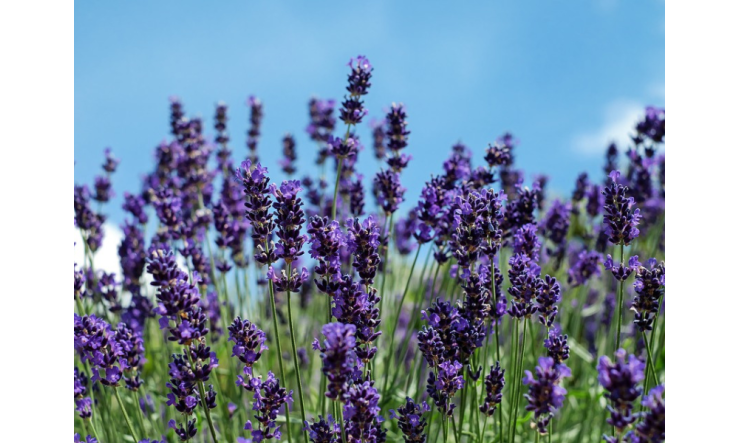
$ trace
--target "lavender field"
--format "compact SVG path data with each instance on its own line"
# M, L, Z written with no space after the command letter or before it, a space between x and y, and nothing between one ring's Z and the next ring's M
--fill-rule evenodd
M230 108L244 103L219 103L212 109L189 109L185 96L161 103L162 135L138 187L125 189L115 184L119 163L114 150L100 150L100 168L92 183L74 182L74 215L84 259L74 265L74 442L248 442L281 441L309 443L454 442L660 442L665 440L665 109L643 108L640 120L624 134L628 143L602 145L600 173L581 173L563 196L548 187L556 168L539 175L520 169L515 157L526 150L526 133L489 134L489 146L451 145L445 158L429 158L413 141L413 119L398 97L379 97L387 105L382 119L369 119L365 103L384 67L358 55L346 65L346 83L335 87L337 100L305 97L305 133L312 143L298 145L294 135L284 135L280 162L263 161L262 127L265 103L255 96L247 98L248 123L229 119ZM105 239L112 196L122 196L124 216L117 273L95 266ZM408 197L406 166L420 162L428 175L418 199ZM246 146L233 144L231 134L247 131ZM360 174L358 164L378 165L373 175ZM299 168L297 157L311 160L310 168Z

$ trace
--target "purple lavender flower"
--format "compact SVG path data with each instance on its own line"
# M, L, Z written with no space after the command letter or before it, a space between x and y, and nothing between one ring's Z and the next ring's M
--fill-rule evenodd
M346 403L343 410L344 418L347 422L346 431L347 441L356 442L379 443L385 441L385 431L382 430L380 424L383 420L379 414L380 410L379 404L380 396L376 388L373 387L373 381L370 380L353 384L349 389L346 396Z
M640 234L637 226L641 217L639 209L632 209L635 203L633 197L626 197L629 187L618 184L618 179L620 175L619 171L615 170L609 174L613 182L601 192L605 196L604 205L604 222L607 234L611 243L618 245L628 245Z
M363 176L360 174L356 174L356 180L351 182L348 190L350 203L350 211L353 217L359 217L364 215L364 204L365 193L362 181Z
M566 240L569 228L572 209L570 203L563 203L559 200L554 200L549 210L541 223L541 234L553 244L553 247L548 247L547 251L550 255L558 257L564 256Z
M663 442L665 439L665 415L664 386L659 385L651 389L642 403L648 410L641 415L641 422L636 425L635 430L629 435L631 443Z
M232 351L232 355L248 366L252 366L260 357L263 351L269 349L265 344L266 340L266 336L264 332L257 328L256 325L245 319L243 320L237 316L229 327L229 340L234 342Z
M302 208L303 202L297 195L302 189L298 180L293 181L284 181L278 189L275 185L271 185L271 191L275 197L275 201L273 205L276 215L276 224L277 226L276 235L279 239L275 247L275 257L283 259L288 265L305 253L301 250L308 237L299 233L305 221L304 214Z
M309 236L310 250L310 256L319 261L313 271L321 278L315 280L317 286L319 290L328 294L334 294L337 289L337 285L336 281L340 279L340 251L345 243L345 238L338 222L334 220L330 222L327 217L311 217L307 230Z
M583 200L584 197L589 184L588 174L586 172L582 172L577 178L571 200L574 205L578 207L577 203Z
M258 164L252 168L252 161L248 159L241 164L241 168L237 170L237 176L242 183L247 198L244 204L246 208L245 215L252 227L252 236L255 246L255 260L262 264L270 264L277 260L273 248L269 248L267 243L275 227L272 215L269 210L272 204L269 194L269 179L267 175L267 169Z
M523 254L514 254L509 261L510 267L508 274L510 285L508 292L512 299L511 307L508 311L509 315L515 318L529 318L532 314L536 312L536 306L533 305L533 301L537 299L543 288L543 282L538 275L540 272L540 268Z
M283 171L288 177L292 175L296 172L296 167L295 162L297 159L295 148L296 145L294 137L289 133L284 136L282 141L283 147L283 159L280 160L279 163Z
M637 145L645 138L649 139L654 143L662 143L665 135L665 109L651 106L646 107L646 114L643 120L636 125L636 130L638 134L634 139Z
M394 234L395 244L400 254L404 256L409 254L417 248L417 244L411 241L415 232L416 232L418 222L417 217L414 211L411 211L406 218L402 218L398 220L394 227Z
M526 369L522 384L529 385L529 393L523 396L530 402L526 406L526 410L534 412L534 417L540 434L546 434L548 424L553 415L563 404L567 391L559 384L564 377L571 377L571 370L565 364L555 364L553 359L549 357L540 357L538 366L536 368L536 378L534 378L532 373Z
M165 240L171 238L177 240L180 236L180 226L182 222L182 200L173 194L172 190L168 188L161 188L156 194L155 200L153 202L160 224L160 232Z
M540 258L539 254L541 243L537 235L537 225L534 223L530 223L520 227L513 236L513 252L516 254L521 254L534 262L538 262Z
M90 435L87 435L83 440L82 438L79 434L75 433L74 436L74 443L98 443L97 439Z
M374 178L373 185L373 193L378 205L383 209L384 213L388 216L396 211L401 203L404 201L404 194L407 189L401 186L399 174L391 170L379 171Z
M583 249L578 255L577 259L568 271L568 283L573 283L574 287L586 284L593 276L600 276L600 263L602 263L602 255L595 251L588 251Z
M390 108L385 120L387 141L387 149L398 155L407 145L407 138L410 133L406 128L407 123L406 118L405 109L403 104L397 104L393 103Z
M390 409L390 418L398 420L398 426L403 434L404 441L407 443L426 443L426 436L424 432L427 423L423 415L426 412L430 411L430 407L424 401L420 404L415 403L410 397L406 397L406 402L404 406L398 408L397 411Z
M356 339L355 352L358 358L366 365L376 355L377 349L372 343L382 334L378 330L380 322L378 306L380 299L375 288L370 287L364 290L359 282L354 282L351 276L344 274L334 298L335 304L332 312L338 321L345 324L350 324L356 327L355 335Z
M655 258L648 260L648 268L643 266L638 266L636 270L636 275L634 287L636 293L631 308L635 313L634 324L642 331L651 330L655 316L658 311L661 297L664 295L665 277L665 267L664 263L657 264Z
M338 443L340 440L340 428L338 423L336 423L332 416L328 414L327 419L320 415L318 417L318 421L313 421L313 423L304 422L304 428L303 430L308 432L308 437L312 443Z
M453 413L455 406L451 401L456 392L464 387L463 369L463 365L457 361L447 361L438 365L438 377L431 371L428 378L427 391L434 401L437 408L443 413L450 417Z
M290 407L292 400L292 391L287 392L285 388L281 387L279 381L274 375L270 370L265 381L260 377L251 379L251 385L254 393L253 410L256 412L254 417L257 422L257 428L252 425L251 421L247 421L244 429L249 430L253 441L258 442L271 439L275 439L279 440L281 437L280 427L276 423L277 416L282 407Z
M532 188L523 187L519 184L515 186L517 198L513 200L508 200L505 210L503 222L502 226L506 237L511 236L516 230L525 225L534 222L534 212L538 205L538 197L540 188L538 184L534 183Z
M379 121L371 121L370 126L372 130L373 143L374 155L377 160L383 160L386 154L385 137L385 120Z
M148 221L148 216L145 211L146 202L142 196L131 194L125 191L124 196L123 210L129 213L136 219L139 224L145 225Z
M96 176L94 180L95 193L92 198L97 201L103 203L108 202L115 195L112 190L112 185L110 180L108 176Z
M325 337L323 348L316 338L313 343L313 349L321 351L322 371L326 375L328 382L326 397L336 400L343 400L348 388L348 383L358 362L355 351L356 343L356 326L349 324L337 323L324 324L322 332Z
M615 143L611 143L608 147L606 154L606 160L605 165L603 169L608 178L610 174L618 169L618 151L617 147Z
M347 246L348 252L354 255L354 259L353 266L361 278L361 284L368 285L372 285L380 262L380 258L378 252L380 244L380 236L379 227L374 216L368 216L361 224L358 218L350 218L346 220L346 224L348 233L347 238Z
M197 434L196 420L186 420L186 423L178 424L172 418L168 423L168 427L174 430L175 434L179 437L180 441L186 441L192 439Z
M485 378L485 388L486 396L481 406L478 409L488 417L493 415L497 408L502 403L502 392L505 385L505 370L500 367L499 360L496 364L491 366L489 374Z
M548 336L544 341L544 345L547 350L548 356L557 364L562 363L569 358L569 347L567 343L568 337L567 335L561 335L559 327L554 327L549 330Z
M607 258L603 264L605 269L610 270L615 279L619 281L623 281L627 280L630 275L642 265L638 260L638 255L630 256L627 267L622 263L615 264L611 256L608 253Z
M275 292L286 292L299 293L303 283L308 280L309 276L306 268L304 266L300 271L296 268L292 270L292 274L288 276L286 270L282 269L278 275L270 265L267 272L267 278L273 282Z
M597 217L600 213L604 204L604 200L601 186L597 184L593 184L587 188L586 195L587 200L586 209L587 212L590 217L593 218Z
M546 275L538 292L536 298L537 303L536 310L539 314L538 318L540 323L548 327L552 326L558 312L558 306L556 305L561 299L561 287L556 278Z
M132 292L136 292L140 287L140 279L143 274L146 263L146 258L145 241L143 233L136 225L126 221L123 226L123 232L124 236L123 240L119 246L118 251L123 278L123 288Z
M599 374L598 379L600 383L607 392L605 396L610 402L608 409L611 415L606 421L615 428L618 434L622 434L624 430L636 420L633 410L634 403L641 394L642 390L639 384L644 378L645 363L632 354L626 362L626 350L620 349L615 353L616 361L612 362L607 356L601 356L597 367Z
M247 139L246 144L250 154L250 159L252 163L258 163L258 158L256 153L260 135L261 122L263 118L263 105L260 99L252 95L248 99L246 103L250 109L250 118L249 116L250 126L247 132Z
M103 170L105 170L109 175L115 172L120 162L118 159L113 156L111 147L104 148L105 160L102 166Z
M142 367L146 360L144 357L145 353L143 337L142 333L133 330L124 323L119 323L115 331L115 340L119 345L122 352L119 358L120 365L124 372L123 378L127 389L134 391L138 390L142 383L139 377Z
M371 85L370 80L373 69L369 61L366 57L360 55L355 59L351 59L347 65L352 69L348 76L348 84L347 89L349 96L344 98L340 112L340 118L348 125L358 125L367 113L360 96L367 95L368 90Z

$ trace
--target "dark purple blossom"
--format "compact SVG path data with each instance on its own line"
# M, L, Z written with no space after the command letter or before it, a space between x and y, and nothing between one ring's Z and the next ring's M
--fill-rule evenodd
M232 351L232 355L248 366L252 366L260 357L263 351L267 350L265 333L248 320L236 317L233 322L229 327L229 340L234 342Z
M505 385L505 370L500 367L499 360L496 364L491 366L489 374L485 378L484 382L486 395L482 405L479 406L479 410L487 416L492 416L498 407L502 402L502 392Z
M547 350L548 356L553 359L554 363L558 364L563 362L569 358L569 347L567 343L568 337L567 335L561 335L558 327L554 327L549 330L548 336L544 341L544 345Z
M661 297L664 295L665 277L665 266L663 262L658 264L654 258L647 261L648 267L640 266L636 267L636 276L634 285L635 295L631 308L635 313L634 324L642 331L652 330L654 318L658 311Z
M146 264L146 252L145 241L143 231L138 228L139 227L127 221L123 225L123 232L124 236L122 241L118 248L118 252L123 278L123 288L135 293L141 287L140 279L143 274Z
M540 357L536 369L536 378L534 378L532 373L526 369L522 384L529 385L529 392L524 396L528 401L528 405L526 405L526 410L533 411L539 434L546 434L549 421L553 415L563 404L567 390L560 386L561 380L565 377L571 377L571 370L565 364L555 364L553 359L549 357Z
M508 274L510 285L508 292L512 298L511 302L511 306L508 312L510 316L520 319L529 317L536 312L536 308L533 304L541 292L543 287L543 281L539 278L540 269L535 263L531 261L524 254L514 254L509 261L510 268Z
M555 277L551 277L550 275L547 275L542 281L536 297L537 305L536 310L539 314L538 318L540 323L550 328L553 324L558 313L558 308L557 304L561 299L561 288Z
M347 422L346 427L346 431L347 441L352 442L380 443L385 441L385 431L382 430L380 424L384 419L379 415L380 409L379 405L380 395L377 390L373 385L373 381L368 380L360 383L353 384L349 389L346 396L346 403L343 410L344 418Z
M255 443L271 439L275 439L279 440L281 437L280 427L276 423L277 417L282 407L290 407L292 400L292 391L287 392L285 388L281 387L279 381L270 370L266 380L262 380L260 375L258 378L251 378L252 391L254 392L253 407L255 414L254 418L257 422L256 428L252 425L251 420L247 422L243 429L250 431L252 439Z
M197 434L196 420L186 420L186 423L178 424L172 418L168 423L168 427L174 430L175 433L181 441L186 441L192 439Z
M404 194L406 190L400 183L400 175L392 170L379 171L374 178L373 185L373 192L378 205L382 208L383 212L388 216L396 211L401 203L404 201Z
M304 430L308 432L308 436L311 442L312 443L338 443L340 440L340 426L329 413L327 419L322 416L318 415L318 421L312 421L314 423L304 422Z
M593 251L582 250L578 255L576 260L568 271L568 283L573 283L574 287L586 284L593 276L600 276L600 265L602 262L602 256L599 252Z
M340 112L340 118L348 125L356 125L360 123L367 112L363 105L362 96L367 94L368 90L371 85L370 81L373 69L369 61L366 57L360 55L355 59L351 59L348 64L351 70L348 76L348 84L347 89L349 96L345 97Z
M638 260L638 255L630 256L627 267L624 263L619 263L616 265L612 257L608 253L607 258L603 264L604 268L611 271L616 280L621 281L627 280L629 276L641 266L641 264Z
M250 126L247 132L247 139L246 144L250 154L249 155L252 163L258 163L258 158L256 153L260 135L261 122L263 118L263 105L260 99L252 95L248 99L246 103L250 109L250 114L249 118Z
M324 324L322 331L325 338L323 348L316 338L313 343L313 349L321 351L322 371L326 375L328 382L326 397L336 400L343 401L348 388L348 383L358 363L355 351L356 343L356 326L349 324L337 323Z
M428 425L422 414L431 410L425 401L420 404L414 402L410 397L406 397L406 401L405 405L394 410L390 409L390 418L398 420L398 426L403 434L404 441L407 443L426 443L425 427Z
M142 196L131 194L125 191L124 196L123 210L129 213L136 219L139 224L145 225L148 221L148 216L145 209L146 203Z
M438 377L432 372L430 372L427 387L427 392L434 401L437 408L443 413L450 417L453 413L455 406L451 401L456 392L462 389L464 385L463 370L463 365L457 361L447 361L438 365Z
M343 275L334 298L335 306L332 311L333 315L339 322L352 325L356 327L355 335L356 339L355 352L358 358L365 364L372 360L378 349L372 344L381 334L379 330L380 319L378 306L380 299L375 288L363 286L360 282L354 282L351 276Z
M377 160L383 160L386 154L385 137L385 128L384 130L385 120L379 121L371 121L370 126L372 130L373 143L374 155Z
M350 218L346 220L347 232L347 248L348 252L354 255L354 259L353 266L361 278L361 284L368 285L372 285L380 262L379 252L380 240L380 229L374 216L369 216L361 223L358 218Z
M513 252L516 254L521 254L534 262L538 262L540 258L539 254L541 243L537 235L538 226L534 223L530 223L520 227L513 236Z
M255 247L255 260L261 264L270 264L276 261L275 251L269 245L271 235L275 228L275 223L273 219L273 215L269 210L272 205L270 196L269 179L267 175L267 169L258 164L252 168L252 160L248 159L241 164L241 168L237 170L237 176L242 183L246 197L244 204L246 208L245 215L252 227L252 237Z
M611 243L618 245L628 245L640 234L637 226L641 217L639 208L633 209L635 202L632 197L626 197L628 191L628 187L622 185L617 182L620 175L619 171L615 170L609 174L613 182L603 190L604 200L604 222L607 234Z
M626 350L620 349L615 353L616 361L612 361L606 356L601 356L597 368L599 373L598 378L599 382L606 391L605 396L610 402L608 409L610 416L607 421L620 434L637 419L633 411L634 403L642 393L642 387L638 385L644 378L645 363L632 354L626 360Z
M641 420L629 436L632 443L657 443L665 441L665 413L664 386L659 385L651 389L642 403L647 409L641 416Z

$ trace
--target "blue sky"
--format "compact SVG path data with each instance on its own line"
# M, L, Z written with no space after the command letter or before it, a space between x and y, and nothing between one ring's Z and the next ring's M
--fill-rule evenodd
M531 176L542 172L550 176L552 191L568 194L580 170L599 176L603 152L609 139L622 140L645 104L664 105L664 1L652 0L634 2L603 0L599 1L419 2L391 1L353 2L208 2L182 1L75 2L75 181L91 183L103 159L103 147L110 146L122 163L113 180L118 196L107 210L113 221L122 221L120 198L124 190L139 190L139 177L152 167L152 150L168 133L168 96L179 95L188 114L204 116L210 134L215 102L222 100L230 106L229 130L235 154L244 156L248 113L244 101L251 93L263 99L265 115L259 155L278 181L283 178L277 166L283 133L296 133L300 175L311 172L316 149L303 132L307 122L307 101L312 95L340 99L345 89L348 59L360 53L368 56L375 68L371 89L366 101L371 117L381 117L392 101L405 103L411 142L406 151L414 157L403 178L409 201L416 200L423 182L439 170L453 143L462 140L481 163L484 150L499 134L510 130L520 141L515 160ZM367 150L358 165L367 183L378 165ZM368 126L359 130L366 144L370 144Z

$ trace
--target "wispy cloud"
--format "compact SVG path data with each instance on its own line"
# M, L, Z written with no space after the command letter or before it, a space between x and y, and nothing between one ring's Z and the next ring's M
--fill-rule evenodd
M95 254L94 263L96 270L103 270L106 272L113 272L119 277L121 273L117 250L123 238L123 234L120 228L111 223L104 223L103 228L104 235L102 245ZM74 239L75 243L74 250L74 261L80 267L84 262L84 249L79 230L74 228Z
M618 100L608 105L603 114L601 125L597 128L580 134L575 136L573 142L574 147L579 153L590 155L598 155L603 153L605 149L611 142L615 142L620 148L630 143L630 136L636 123L643 117L644 113L645 105L636 101L626 100Z

